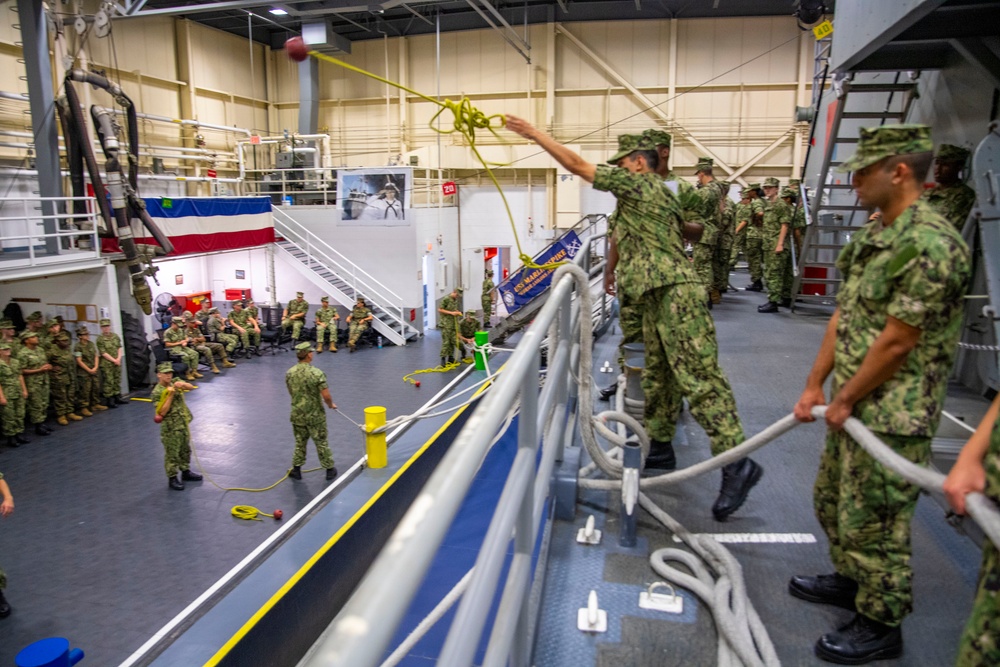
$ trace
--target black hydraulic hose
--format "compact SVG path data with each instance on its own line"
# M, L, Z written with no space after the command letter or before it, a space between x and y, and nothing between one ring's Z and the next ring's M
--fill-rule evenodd
M86 125L78 96L69 76L66 77L65 85L68 113L72 116L71 120L74 127L72 138L66 137L68 144L71 140L76 142L87 168L99 210L104 221L109 235L114 235L113 215L107 197L107 190L101 175L92 149L92 145L85 133Z
M72 207L74 215L86 214L86 202L81 199L85 194L85 186L83 172L83 159L76 139L77 135L73 126L72 117L63 103L58 103L57 108L60 122L66 146L67 165L70 173L70 178L73 200Z
M104 90L113 96L118 103L122 105L126 112L129 147L128 181L133 189L137 189L138 163L138 153L139 139L137 117L135 107L132 101L120 86L112 82L105 77L92 72L76 69L68 73L66 77L79 82L88 83Z

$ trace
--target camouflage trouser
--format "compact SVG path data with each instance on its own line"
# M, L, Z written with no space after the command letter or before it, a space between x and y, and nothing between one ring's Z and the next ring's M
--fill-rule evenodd
M190 371L196 371L198 367L198 352L190 347L179 346L168 349L169 354L188 366ZM104 395L108 395L106 390Z
M349 325L349 345L355 345L358 339L362 334L366 330L370 327L368 322L352 322Z
M783 300L790 299L791 295L790 269L791 255L787 246L781 253L774 253L775 243L769 241L764 243L765 265L765 276L768 292L769 301L777 303Z
M624 345L630 343L642 342L643 338L642 325L642 306L627 298L623 293L618 293L619 307L619 323L622 333L622 339L618 348L618 364L620 368L624 369L625 358Z
M84 409L96 405L100 402L99 393L99 377L85 372L79 372L76 374L77 390L76 396L77 400L77 407Z
M306 460L306 448L308 439L313 439L321 466L327 469L334 467L333 457L327 441L327 425L324 415L324 419L304 424L292 424L295 443L292 466L302 466Z
M707 244L699 242L694 245L693 254L693 265L705 293L705 298L707 301L709 294L708 292L714 283L713 268L715 248L715 244Z
M745 253L747 260L751 281L756 282L761 280L763 276L763 239L758 235L753 236L747 236L745 242Z
M61 373L50 378L50 402L57 417L72 413L76 402L76 387L73 375L69 373Z
M856 581L859 587L856 602L858 613L890 626L898 626L912 609L912 584L910 526L919 494L919 487L910 484L878 463L844 431L828 433L814 488L814 506L817 517L829 540L831 558L837 572ZM930 457L930 438L902 436L880 433L878 437L898 454L919 465L926 465Z
M12 391L5 391L5 396L8 403L0 408L0 420L2 420L2 435L8 437L20 434L24 429L25 405L25 399L22 397L20 389L16 389L16 394Z
M293 340L298 340L305 321L302 319L291 319L289 318L282 321L281 326L286 329L291 327L292 331L291 336ZM252 331L250 328L248 331Z
M29 421L33 424L39 424L46 421L49 404L50 391L48 374L43 373L24 377L28 392L28 396L26 400L26 411Z
M240 341L240 337L234 334L221 333L217 333L216 336L217 341L225 347L227 353L232 353Z
M252 327L247 327L241 332L237 331L239 337L245 349L249 350L253 346L260 347L261 334L256 332ZM229 334L234 336L237 334Z
M443 326L441 329L441 334L442 342L440 356L443 358L452 357L456 348L459 347L458 342L456 329L452 326Z
M328 324L318 323L316 329L316 337L317 345L322 346L324 342L324 339L328 339L331 349L336 349L337 338L338 334L338 326L337 321L332 321Z
M481 301L483 312L483 329L489 329L492 312L492 306L493 302L491 297L483 297Z
M212 349L209 345L219 345L216 343L196 345L189 345L189 348L194 350L205 362L209 366L215 366L215 360Z
M699 284L682 284L648 290L643 296L643 338L645 346L645 368L642 379L642 386L645 396L645 422L651 438L668 442L673 435L682 396L687 398L691 414L710 438L712 455L726 451L743 442L744 435L729 382L718 363L718 349L714 325Z
M745 244L747 231L745 226L744 228L740 233L735 236L732 246L730 257L729 266L730 270L734 269L737 263L739 254L742 252L746 258Z
M717 239L717 244L715 250L713 265L714 288L721 292L727 291L729 284L729 262L732 251L733 243L733 236L729 233L720 233Z
M190 462L190 432L188 424L184 422L168 424L165 420L161 425L161 440L164 447L164 466L167 477L174 477L180 471L189 470Z
M107 397L119 395L121 390L121 367L106 360L102 359L99 363L103 396Z
M1000 664L1000 556L996 547L987 538L983 545L983 555L977 591L972 612L968 620L960 641L956 666L961 667L976 667Z

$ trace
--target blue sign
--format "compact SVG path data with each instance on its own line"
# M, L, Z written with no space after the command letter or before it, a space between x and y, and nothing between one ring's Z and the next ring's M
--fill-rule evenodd
M514 312L548 289L554 269L548 270L522 267L497 287L509 314ZM581 243L577 233L571 230L544 251L533 258L535 264L545 264L572 260L580 249Z

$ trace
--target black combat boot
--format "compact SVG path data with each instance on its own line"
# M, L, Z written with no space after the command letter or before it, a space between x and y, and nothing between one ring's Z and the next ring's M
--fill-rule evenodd
M43 423L37 423L34 428L36 435L45 436L49 435L51 431L46 428Z
M827 633L820 638L814 647L815 653L820 659L838 664L858 665L873 661L897 658L903 654L903 644L900 628L886 625L857 613L852 620L835 632Z
M5 618L10 616L12 609L10 605L5 598L3 594L3 590L0 588L0 618Z
M746 291L762 292L764 288L761 280L756 280L746 287Z
M446 365L446 359L445 357L441 357L440 359L440 363L441 367L447 366Z
M789 582L788 589L792 596L811 602L834 605L852 611L856 611L855 600L858 590L858 584L853 580L835 572L831 574L811 576L797 575L793 576Z
M666 470L670 471L676 469L676 458L672 443L656 440L651 441L650 453L646 460L645 468L649 469Z
M336 478L338 474L337 467L332 467L327 469L326 470L326 480L332 480Z
M105 404L108 408L113 409L118 407L118 404L114 397L105 397Z
M15 442L19 444L27 444L31 442L31 440L25 436L23 432L14 436Z
M184 490L185 486L183 482L176 475L170 477L168 483L170 489L177 490Z
M117 396L112 397L117 405L125 405L128 403L119 395L115 395Z
M779 312L778 303L771 301L769 301L764 304L760 305L757 309L759 313L775 313Z
M722 482L719 495L712 507L713 516L718 521L723 521L737 510L745 501L751 489L761 478L763 469L748 457L737 462L724 466L722 470Z
M449 366L450 365L454 363L454 358L453 356L449 356L447 360Z
M19 443L17 441L14 436L7 436L5 442L7 447L15 448L19 447Z
M289 471L288 476L293 479L300 480L302 479L301 466L293 466L291 470Z
M200 481L204 478L202 475L196 472L189 470L183 470L181 473L182 480L187 481Z

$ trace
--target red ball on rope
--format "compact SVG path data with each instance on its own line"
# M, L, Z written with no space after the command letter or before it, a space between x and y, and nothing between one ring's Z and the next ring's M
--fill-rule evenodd
M288 56L292 59L298 62L302 62L308 58L308 48L301 36L296 36L289 39L285 42L285 49Z

